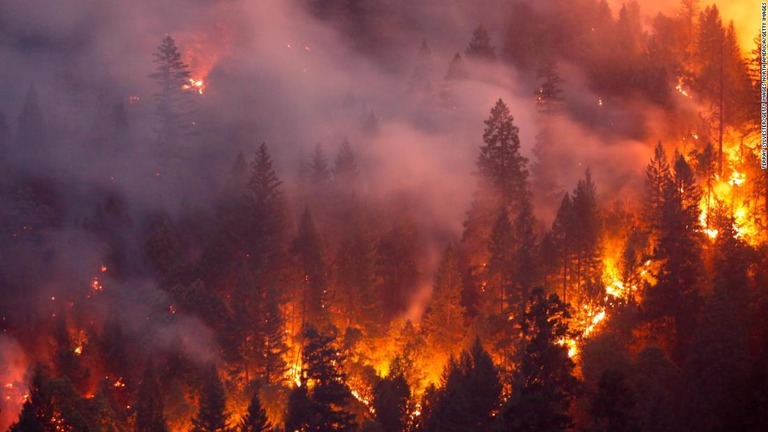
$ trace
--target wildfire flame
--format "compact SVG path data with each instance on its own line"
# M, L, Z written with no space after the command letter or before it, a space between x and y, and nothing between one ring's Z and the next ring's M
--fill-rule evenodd
M205 83L203 79L190 78L186 84L182 85L182 89L194 92L201 95L204 93L205 87Z

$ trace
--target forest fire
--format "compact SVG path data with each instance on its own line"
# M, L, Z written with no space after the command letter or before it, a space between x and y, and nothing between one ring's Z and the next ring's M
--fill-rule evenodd
M182 89L186 90L191 91L200 95L204 94L205 88L205 84L204 80L200 79L190 78L187 83L183 84Z
M760 123L755 114L764 66L760 46L744 46L743 29L729 23L747 8L686 0L660 11L654 2L554 1L532 7L531 1L449 2L445 14L409 2L191 2L178 10L143 0L120 6L63 0L68 17L49 17L18 2L7 5L14 22L0 28L0 88L0 194L0 431L362 432L541 431L767 430L768 348L768 176L759 167Z

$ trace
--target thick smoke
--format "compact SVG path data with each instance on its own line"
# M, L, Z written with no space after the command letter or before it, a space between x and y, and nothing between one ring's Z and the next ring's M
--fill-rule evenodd
M140 215L155 211L177 215L178 208L207 207L238 151L251 155L259 143L267 142L288 190L295 184L296 167L318 142L331 157L346 137L359 157L367 192L407 213L427 235L420 294L408 317L417 318L429 290L431 275L445 242L458 239L475 184L472 176L484 122L495 101L502 98L509 106L520 129L523 154L530 158L536 135L535 82L503 64L468 64L470 78L458 82L444 79L450 60L465 48L473 29L480 23L486 24L498 49L508 8L503 1L397 1L388 6L399 14L372 25L378 36L368 47L358 46L333 24L315 19L301 1L190 0L105 2L97 0L7 0L0 3L0 109L13 131L29 88L34 85L41 103L49 148L43 166L16 159L14 170L50 176L64 192L62 225L48 243L49 257L35 257L35 264L52 268L41 278L34 306L43 313L56 313L61 306L49 304L52 297L82 301L95 274L102 277L105 297L95 312L102 320L116 313L119 323L135 335L143 334L147 353L182 341L182 350L200 362L217 360L218 347L201 321L180 315L154 324L153 317L173 305L148 277L120 286L110 283L109 270L101 276L98 269L107 260L105 248L78 229L92 214L94 194L102 198L113 191L127 202L123 237L127 262L138 269L143 267L135 239L146 226ZM566 191L590 168L602 195L611 196L636 194L651 145L665 132L656 130L656 112L643 105L621 109L586 89L577 72L564 63L565 97L580 109L558 120L560 158L564 161L558 174ZM205 92L195 99L201 121L198 134L188 144L185 162L201 174L192 181L174 184L173 200L158 185L159 169L154 159L155 128L151 55L165 34L175 36L195 79L205 80ZM107 106L124 103L130 132L118 157L108 156L92 146L94 128ZM26 358L16 342L0 335L1 382L22 382ZM431 47L430 91L414 90L412 77L422 39ZM749 15L738 1L723 2L723 13L734 18L739 30ZM2 268L5 280L39 280L22 269ZM539 216L548 223L552 216L551 209L539 209ZM642 3L646 12L661 10L661 4ZM372 117L378 125L373 131L365 125ZM0 428L4 428L10 419L2 418ZM621 123L632 117L631 127Z

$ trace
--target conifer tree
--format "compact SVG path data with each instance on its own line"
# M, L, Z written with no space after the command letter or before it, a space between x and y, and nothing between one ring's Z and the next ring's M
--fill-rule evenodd
M449 244L444 251L435 278L432 299L423 319L423 328L430 341L429 345L434 347L436 351L452 353L456 352L463 338L464 319L465 309L461 302L461 297L463 285L463 277L458 256L454 246Z
M486 61L495 61L496 59L495 49L491 42L489 34L483 25L479 25L474 31L471 39L465 51L467 57L472 59Z
M539 269L537 265L535 253L537 243L534 229L536 222L530 198L522 200L520 209L513 223L513 235L514 247L512 263L513 263L510 299L511 308L510 312L515 316L517 322L524 314L526 305L531 291L540 277Z
M215 366L211 365L206 368L203 378L197 414L192 418L192 432L228 432L228 427L229 415L226 411L226 397L224 389Z
M573 231L571 235L575 254L575 287L580 298L580 304L594 304L602 299L604 292L604 288L601 281L602 273L600 250L601 223L597 205L596 189L591 177L591 172L587 170L584 179L579 181L573 193Z
M273 430L272 426L267 417L266 412L262 405L259 395L259 391L255 390L249 403L246 415L242 419L239 425L238 432L270 432Z
M151 360L148 363L139 386L136 407L136 428L137 432L165 432L169 430L166 422L162 392L156 376L155 368Z
M279 259L284 238L286 223L283 196L280 188L282 184L272 166L272 160L266 144L262 143L256 153L251 163L247 187L244 214L246 218L240 227L241 231L237 237L245 240L245 250L242 255L248 257L251 263L250 268L257 270L264 270L269 268L269 264L273 264Z
M362 222L353 223L340 245L335 258L335 281L338 292L338 301L344 317L349 325L359 325L366 335L378 334L382 330L384 319L384 310L382 302L382 297L377 290L377 253L375 241L367 226Z
M428 422L426 430L433 431L489 431L493 418L493 414L498 407L501 390L501 384L498 371L490 356L483 348L477 338L471 348L463 352L458 359L452 358L447 365L443 375L443 385L436 396Z
M345 410L352 396L346 384L346 375L340 367L344 358L341 351L336 345L336 337L334 333L321 333L311 325L306 328L304 335L306 342L302 355L304 367L303 373L311 388L309 392L309 405L310 409L308 422L301 426L312 432L339 431L350 431L355 430L356 426L353 415Z
M491 297L486 300L488 314L505 315L509 301L508 296L512 278L514 243L512 228L506 208L502 208L497 217L490 236L488 248L490 254L487 266L488 274L485 297Z
M516 217L522 202L529 197L527 161L520 153L519 128L514 125L514 120L505 103L500 98L492 109L489 117L485 122L486 126L483 135L483 143L476 164L477 170L475 174L477 183L472 204L464 224L464 231L462 239L462 246L476 277L480 267L487 262L489 252L487 248L492 226L502 208L506 208L509 215Z
M671 172L666 151L659 140L654 150L654 155L646 168L646 191L644 207L645 217L652 229L657 229L661 224L662 207L664 202L664 197L671 181Z
M9 430L11 432L47 432L53 430L58 425L51 423L56 419L54 415L54 408L51 391L51 378L48 371L39 363L34 368L29 390L29 396L22 406L22 410L16 423L12 424Z
M562 301L567 304L568 300L568 289L570 282L573 278L572 273L571 261L574 254L574 245L573 232L575 231L573 217L573 203L570 194L566 192L564 195L554 220L550 234L553 256L556 258L558 265L556 269L557 273L558 288L562 288Z
M373 390L373 407L376 414L376 420L381 426L383 432L399 432L405 430L408 419L408 411L411 394L410 388L407 381L402 373L394 373L377 381Z
M188 137L192 131L194 106L193 93L189 87L191 76L188 65L182 61L181 54L174 39L170 35L166 35L153 54L153 62L156 66L154 72L148 76L154 79L158 87L158 91L155 95L159 123L157 139L162 159L172 156L179 156L175 153L183 138Z
M676 356L683 356L683 350L691 341L691 331L695 327L693 323L700 305L699 284L702 279L703 264L701 258L701 246L703 239L699 220L701 193L692 170L682 155L676 155L674 169L664 185L660 205L652 218L658 225L654 231L656 242L654 256L661 264L656 284L647 289L645 304L651 318L669 317L674 319L676 339ZM656 178L649 176L649 202L656 199Z
M532 294L523 322L524 348L512 395L504 411L504 418L510 430L521 431L565 431L571 426L572 420L569 411L570 405L575 396L579 383L573 372L575 365L568 355L568 348L560 341L572 336L569 326L570 315L567 305L559 300L556 294L545 295L541 289L536 289Z

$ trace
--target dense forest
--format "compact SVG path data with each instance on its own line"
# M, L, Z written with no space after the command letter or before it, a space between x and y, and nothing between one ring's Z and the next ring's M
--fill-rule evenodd
M194 432L315 431L421 432L544 431L767 431L768 415L768 171L760 168L760 24L740 29L717 4L687 0L662 9L650 2L593 0L501 1L242 0L105 2L40 0L47 12L29 2L0 2L0 429L15 432L83 431Z

